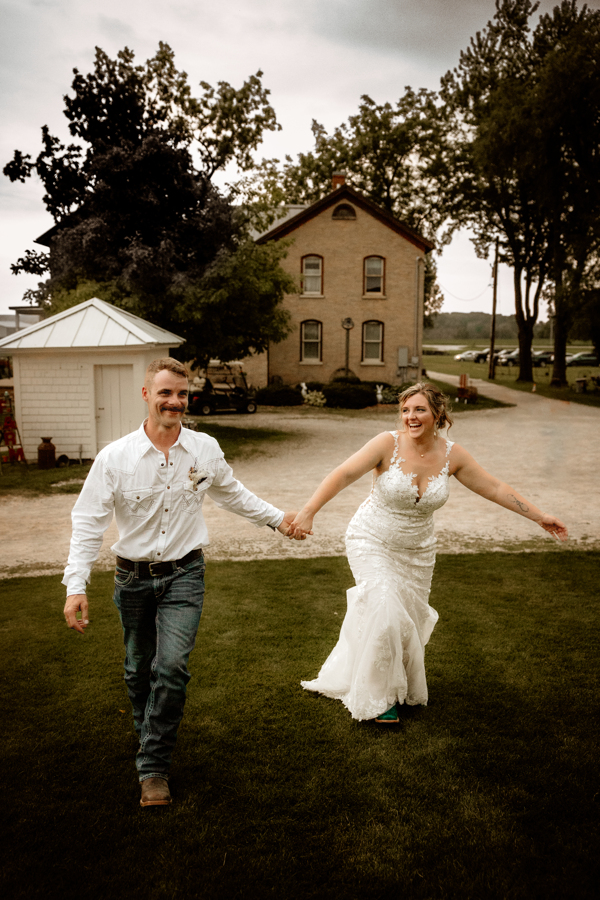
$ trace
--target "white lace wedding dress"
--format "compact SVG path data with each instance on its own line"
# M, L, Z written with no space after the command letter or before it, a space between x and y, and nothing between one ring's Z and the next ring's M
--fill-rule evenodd
M424 661L424 650L439 615L428 603L435 558L435 539L433 531L433 512L447 502L449 490L449 458L452 442L446 440L446 463L439 475L431 477L421 498L412 473L405 473L400 466L406 461L399 456L398 431L393 431L395 449L389 469L377 478L368 497L356 512L346 532L347 555L356 583L347 593L347 609L337 644L314 680L301 682L303 687L342 701L356 720L373 719L399 702L412 705L428 703Z

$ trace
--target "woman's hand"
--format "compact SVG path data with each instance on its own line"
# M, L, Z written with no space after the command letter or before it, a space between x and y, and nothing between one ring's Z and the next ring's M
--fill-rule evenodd
M538 521L541 527L550 534L557 540L566 541L568 537L568 529L558 518L544 513Z
M288 530L287 537L291 538L300 539L313 534L312 530L314 515L302 509L296 516L290 525Z

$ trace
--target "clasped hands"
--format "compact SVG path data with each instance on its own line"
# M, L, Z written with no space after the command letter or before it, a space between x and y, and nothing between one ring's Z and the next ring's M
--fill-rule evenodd
M298 512L294 511L290 511L285 513L282 521L277 530L285 536L291 539L300 540L305 540L307 536L313 534L312 527L313 516L303 511Z

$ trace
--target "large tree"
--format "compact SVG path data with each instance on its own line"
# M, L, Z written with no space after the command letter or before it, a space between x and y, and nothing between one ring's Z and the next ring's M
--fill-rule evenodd
M444 111L436 102L436 94L424 89L415 91L408 86L396 104L379 104L364 94L357 113L328 134L324 126L313 120L312 129L315 145L311 152L299 154L296 160L288 156L280 167L276 159L263 161L262 168L250 181L250 195L256 202L262 197L262 209L265 213L283 203L312 203L331 191L332 173L343 170L347 182L377 204L434 242L444 218L441 195L443 189L445 157L440 151L444 143L446 126ZM435 260L428 255L425 284L425 321L428 325L441 306L442 297L435 280L436 272Z
M36 296L53 312L95 294L186 337L181 353L201 364L213 355L229 358L259 351L288 334L287 316L281 305L284 293L295 287L279 263L287 248L258 248L250 238L247 217L217 190L211 179L231 162L244 172L253 166L252 153L260 143L264 131L278 126L259 72L237 90L222 81L216 90L202 81L202 96L193 98L186 74L176 69L171 48L161 43L157 54L144 65L135 65L133 53L125 48L114 61L97 48L94 70L86 76L75 70L71 96L64 97L65 113L74 142L67 145L42 128L43 148L35 161L18 151L3 171L15 182L36 173L45 187L44 201L56 224L45 237L51 253L29 251L12 269L48 276ZM216 326L220 316L227 327Z
M501 258L513 268L516 318L519 326L520 380L532 381L531 341L546 278L555 281L557 320L554 367L564 381L564 358L569 321L568 309L578 304L578 279L583 277L590 254L594 252L598 219L598 189L597 140L599 71L598 14L577 8L576 0L565 0L549 15L541 17L533 33L528 22L539 6L529 0L496 0L496 16L461 55L458 67L443 78L441 91L452 119L453 137L448 143L448 168L453 176L447 181L446 209L454 227L467 226L474 230L476 250L483 256L498 238Z

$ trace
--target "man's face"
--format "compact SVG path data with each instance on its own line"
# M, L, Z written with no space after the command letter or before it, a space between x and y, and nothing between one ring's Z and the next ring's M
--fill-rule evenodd
M142 395L148 406L149 418L153 425L169 429L180 425L181 421L187 407L188 391L188 379L165 369L157 372L151 385L142 387Z

